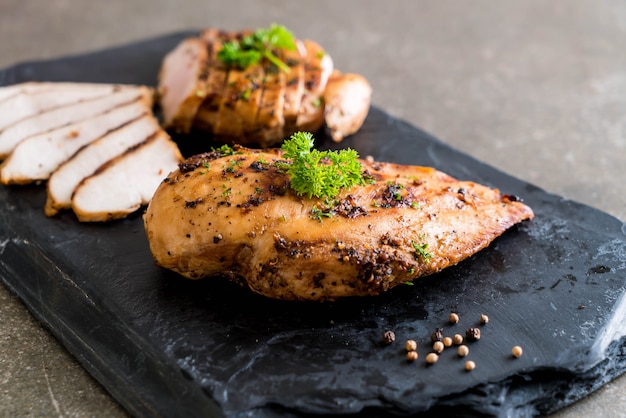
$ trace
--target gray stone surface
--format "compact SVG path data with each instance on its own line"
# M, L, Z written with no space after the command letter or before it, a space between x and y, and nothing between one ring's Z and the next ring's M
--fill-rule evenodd
M453 146L508 173L570 199L586 203L626 221L626 9L626 1L593 2L584 0L444 1L281 1L143 0L103 1L51 0L43 1L1 0L0 5L0 69L27 60L44 59L92 51L177 31L211 26L232 29L261 27L273 22L285 24L300 37L311 37L327 48L339 69L363 73L373 85L375 106L428 131ZM7 289L0 287L0 416L92 416L123 417L126 413L36 321ZM626 375L555 415L559 417L598 416L623 416L626 409Z

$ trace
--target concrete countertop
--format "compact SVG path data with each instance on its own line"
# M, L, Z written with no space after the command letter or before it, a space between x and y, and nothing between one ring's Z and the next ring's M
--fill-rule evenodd
M316 39L330 52L337 68L366 75L374 89L374 105L427 131L455 147L514 176L561 196L593 206L626 221L626 1L595 2L579 0L441 1L342 1L324 0L308 1L178 0L118 0L91 2L72 0L23 1L3 0L0 4L0 69L22 62L88 52L182 30L210 27L233 29L262 27L274 22L286 25L298 36ZM102 389L4 286L0 288L0 416L127 416L123 409ZM601 416L623 416L626 406L626 376L622 376L579 402L557 413L556 417Z

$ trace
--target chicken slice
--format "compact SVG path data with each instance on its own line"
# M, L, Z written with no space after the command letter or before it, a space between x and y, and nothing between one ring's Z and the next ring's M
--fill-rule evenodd
M118 107L104 113L51 131L29 137L17 144L13 151L0 167L0 184L26 184L41 180L45 180L62 164L73 156L79 149L104 136L119 129L123 129L126 124L150 112L150 108L140 101L136 101L126 105Z
M46 216L55 216L60 210L71 208L72 194L81 181L94 173L97 168L120 155L130 148L143 142L161 130L156 118L149 113L104 135L80 150L51 174L47 184L47 199L45 207Z
M21 92L21 88L22 88L20 84L14 84L12 85L0 87L0 104L4 101L12 97L17 95Z
M165 56L159 75L159 82L158 91L163 119L164 128L183 133L187 133L191 131L193 121L198 109L206 95L205 86L208 74L209 58L206 44L201 39L193 37L185 39L172 51Z
M306 49L305 66L305 80L304 85L305 91L302 100L300 111L296 123L297 130L314 132L320 129L324 121L324 111L323 94L330 76L333 71L333 62L331 58L319 44L313 41L305 40L304 43Z
M201 33L201 38L207 45L210 54L209 63L209 68L205 86L205 97L198 111L194 120L194 126L206 131L213 132L219 116L219 110L228 78L229 68L218 59L218 53L221 49L224 42L228 42L234 38L233 34L228 33L214 29L207 29Z
M39 90L32 88L25 88L0 103L0 132L19 121L46 111L63 106L96 98L101 97L121 88L115 85L100 85L90 84L80 88L74 88L64 89L60 88L54 89L46 88Z
M91 176L83 180L75 190L72 199L72 208L80 222L95 222L108 221L125 217L139 209L143 205L147 204L161 181L172 171L176 168L182 157L177 146L165 131L161 131L146 141L128 150L123 154L104 164Z
M403 283L431 274L458 263L486 247L514 224L533 218L533 210L515 198L483 185L468 181L460 181L433 168L361 161L362 166L370 181L343 191L330 203L297 195L290 189L290 179L283 168L284 158L279 150L263 151L237 148L234 155L222 156L219 151L194 156L186 160L160 184L144 214L144 224L151 251L156 264L193 280L209 276L227 277L262 295L275 299L324 301L351 296L377 295ZM328 217L318 216L323 211Z
M294 50L282 49L280 55L281 60L289 66L289 71L286 76L284 95L284 120L285 122L284 133L285 138L296 132L296 123L302 102L302 98L304 94L304 83L305 79L304 59L306 52L305 44L300 40L295 40L296 47Z
M335 70L329 79L323 95L324 105L324 116L325 126L331 137L336 142L340 142L343 138L356 132L361 128L369 111L371 99L372 89L367 80L361 75L352 73L342 74Z
M229 140L241 141L245 139L249 133L255 131L257 114L260 106L262 95L261 85L264 77L263 67L254 65L242 70L233 67L228 71L228 76L224 91L217 115L217 119L213 131L216 136Z
M1 132L0 137L0 159L6 158L21 141L33 135L44 133L94 116L109 111L125 104L140 100L147 108L151 108L153 101L153 89L144 86L140 87L118 90L104 96L50 110L46 112L24 119Z
M263 148L276 145L282 141L284 137L284 113L286 74L273 64L268 61L263 65L265 73L263 85L263 91L256 121L257 131L255 135L251 135L247 138L240 139L239 143L245 145L255 145Z

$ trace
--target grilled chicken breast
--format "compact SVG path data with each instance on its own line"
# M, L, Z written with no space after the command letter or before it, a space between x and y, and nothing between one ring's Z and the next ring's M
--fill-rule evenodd
M433 168L361 161L365 173L373 181L342 191L330 208L322 200L299 196L291 190L288 176L277 162L284 161L279 149L265 151L237 148L237 154L225 156L218 151L197 155L186 160L159 185L144 215L145 229L155 263L191 279L224 275L257 293L274 299L324 301L350 296L376 295L402 283L435 273L461 261L484 248L511 226L534 216L530 208L516 199L477 183L457 180Z
M127 150L122 154L104 164L92 175L86 178L77 186L72 196L72 208L80 222L103 222L123 218L136 211L143 205L147 204L156 189L164 177L176 168L182 157L177 146L165 131L159 131L140 144Z
M196 37L191 37L184 40L164 58L159 75L159 102L162 109L164 128L185 134L194 129L213 133L220 140L261 148L275 146L285 138L298 131L317 131L326 124L329 128L335 141L340 141L360 128L369 110L370 104L371 88L365 77L335 72L331 57L318 43L308 40L295 40L296 49L275 51L277 56L290 68L285 72L265 59L244 69L227 66L218 59L218 54L225 42L240 39L252 31L226 32L207 28ZM335 81L333 91L328 95L324 94L332 74ZM358 91L358 100L341 99L340 96L351 94ZM332 98L333 107L326 113L325 98ZM342 112L342 123L337 123L337 112ZM339 82L344 76L349 83Z
M90 83L61 83L39 82L28 82L0 88L0 131L21 120L58 107L107 95L114 91L125 87L119 85Z
M141 101L136 101L110 110L103 113L57 129L28 137L17 144L13 151L0 167L0 183L5 184L25 184L41 180L45 180L62 164L71 158L80 149L137 118L149 112L149 107Z
M182 157L177 145L160 125L153 112L154 89L149 86L83 83L26 82L0 88L0 161L0 184L24 184L48 180L45 214L52 217L64 209L72 209L80 221L106 221L124 217L146 204L162 179L178 165ZM192 112L200 103L187 102L182 111Z
M82 148L67 161L54 171L47 183L47 198L45 208L46 216L52 216L64 209L70 209L72 204L72 197L76 188L83 180L92 175L99 167L122 154L132 147L136 146L162 130L153 114L145 114L139 118L110 131L87 146Z
M87 100L83 100L42 112L20 120L0 132L0 159L6 158L21 141L33 135L44 133L109 111L122 105L141 100L151 108L153 92L151 88L140 86L133 88L127 88L114 90L105 95Z

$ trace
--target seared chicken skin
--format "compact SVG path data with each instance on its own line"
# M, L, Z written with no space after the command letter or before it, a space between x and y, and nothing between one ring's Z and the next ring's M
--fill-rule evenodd
M317 42L294 39L294 50L279 49L274 52L289 69L285 72L265 59L244 69L224 64L217 56L225 43L240 40L252 31L228 32L208 28L197 36L185 39L164 58L159 74L158 95L165 129L186 134L193 130L209 132L222 141L263 148L276 146L296 131L316 132L325 126L336 143L354 133L362 126L370 107L372 89L364 77L354 74L343 74L335 69L330 56ZM333 102L326 108L326 101Z
M297 195L290 187L290 180L281 163L284 159L280 150L252 150L240 147L235 154L224 156L218 151L197 155L186 160L160 184L144 215L144 224L151 251L157 264L193 280L208 276L225 276L264 296L276 299L322 301L351 296L377 295L400 284L434 273L459 262L484 248L511 226L534 216L530 208L516 199L474 182L459 181L433 168L382 163L360 160L367 183L343 191L330 203Z

